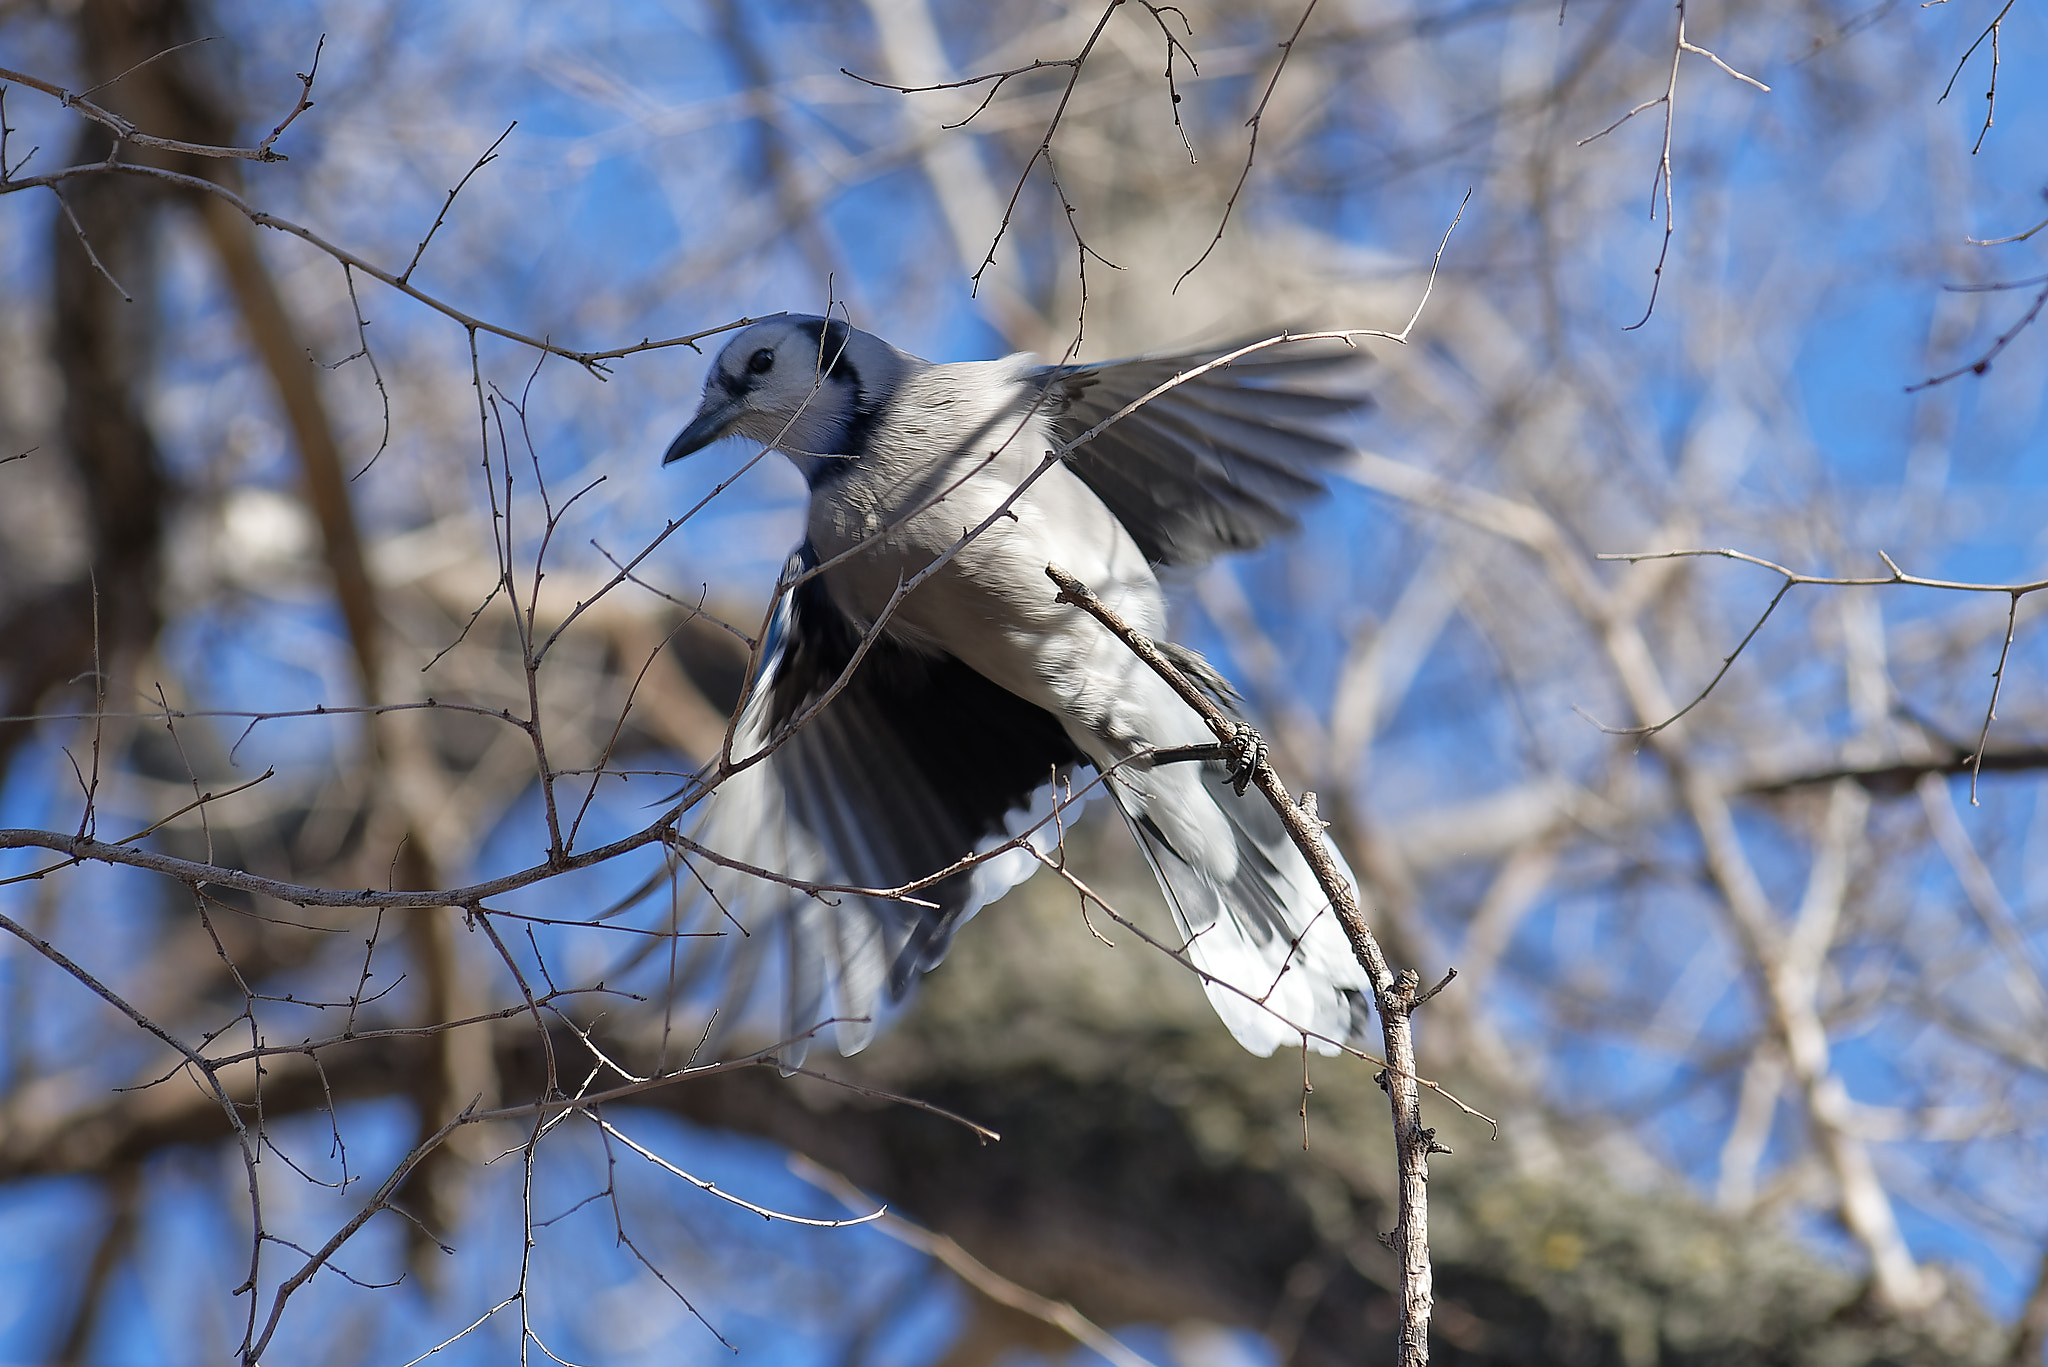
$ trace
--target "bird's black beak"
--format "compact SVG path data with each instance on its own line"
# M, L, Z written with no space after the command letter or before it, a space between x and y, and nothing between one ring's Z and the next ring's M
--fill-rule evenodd
M720 394L706 396L705 402L688 426L674 439L663 457L664 465L688 456L728 434L741 416L742 406L738 399Z

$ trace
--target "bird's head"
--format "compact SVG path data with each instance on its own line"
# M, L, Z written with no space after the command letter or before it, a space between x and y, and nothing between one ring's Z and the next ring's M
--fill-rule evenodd
M741 329L725 346L710 369L698 413L665 452L664 464L682 458L727 435L736 434L786 452L815 485L821 468L860 455L868 424L916 360L840 320L801 315L779 315Z

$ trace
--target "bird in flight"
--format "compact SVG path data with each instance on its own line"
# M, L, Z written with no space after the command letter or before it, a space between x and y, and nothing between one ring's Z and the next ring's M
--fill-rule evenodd
M735 333L710 370L699 411L665 453L666 465L731 434L783 451L810 486L806 536L787 561L759 663L734 730L734 761L771 749L702 798L689 839L730 862L694 858L677 891L695 913L748 931L730 957L727 1001L744 1004L772 947L783 947L783 1066L794 1068L825 1021L845 1054L865 1046L883 1009L940 960L964 921L1039 866L1020 836L1044 852L1056 837L1047 813L1078 770L1094 769L1155 872L1185 949L1224 1025L1254 1054L1303 1043L1331 1055L1369 1024L1369 984L1315 878L1264 798L1242 792L1242 758L1153 764L1153 752L1214 743L1206 724L1099 622L1056 598L1046 565L1064 566L1140 632L1158 640L1168 625L1159 569L1197 566L1297 526L1291 512L1351 450L1321 429L1364 402L1311 387L1352 352L1275 347L1194 376L1100 428L1134 402L1223 351L1048 366L1032 355L934 365L835 318L778 314ZM799 882L897 890L982 854L990 856L900 897L808 893L734 864ZM1194 652L1170 648L1177 663L1228 706L1236 695Z

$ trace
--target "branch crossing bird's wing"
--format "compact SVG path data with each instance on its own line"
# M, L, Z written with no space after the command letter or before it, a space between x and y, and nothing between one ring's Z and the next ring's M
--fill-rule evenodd
M692 839L723 856L798 880L882 889L901 887L1010 840L1049 814L1056 786L1086 761L1051 714L1005 691L955 659L918 654L884 637L874 643L844 689L792 733L763 761L730 777L711 798ZM740 1008L770 947L786 949L784 1025L791 1039L832 1018L842 1053L864 1047L885 1004L900 999L915 976L939 963L961 923L1037 867L1028 850L1011 850L908 895L935 905L842 893L809 894L696 857L677 888L694 903L698 930L725 929L724 944L737 944L729 1005ZM860 633L813 576L790 591L772 624L761 677L741 716L733 752L741 759L774 740L835 682L858 647ZM816 566L808 542L792 556L786 579ZM802 1061L807 1041L798 1038L781 1056L786 1068ZM1050 850L1056 834L1048 824L1032 844Z
M1340 344L1303 344L1258 352L1197 377L1155 398L1068 455L1067 462L1115 514L1153 564L1197 566L1224 552L1249 548L1298 525L1289 507L1321 492L1323 476L1353 450L1321 428L1366 406L1368 399L1290 387L1361 363L1361 354ZM1238 348L1234 347L1100 364L1043 367L1030 377L1046 387L1059 440L1070 441L1173 377Z

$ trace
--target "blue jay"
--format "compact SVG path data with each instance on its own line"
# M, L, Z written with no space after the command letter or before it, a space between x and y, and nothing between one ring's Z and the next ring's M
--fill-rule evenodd
M1089 365L1045 365L1028 352L990 361L932 364L836 319L781 314L739 330L712 365L698 413L665 453L665 465L732 433L785 452L810 485L807 535L789 559L755 679L735 728L734 759L780 744L706 797L691 839L733 861L812 883L895 889L1010 842L1045 818L1058 787L1092 766L1150 862L1214 1008L1238 1041L1257 1055L1303 1041L1329 1055L1369 1024L1369 985L1310 870L1261 796L1237 796L1224 761L1151 764L1152 751L1214 742L1204 723L1095 619L1055 600L1046 564L1064 565L1140 631L1159 639L1168 623L1157 567L1197 565L1296 525L1287 506L1320 492L1319 476L1349 451L1315 427L1362 402L1283 386L1344 357L1256 354L1171 389L1041 470L1045 455L1217 351ZM699 858L678 889L706 918L747 927L727 1000L750 997L768 944L786 947L783 1066L800 1062L808 1034L830 1019L844 1054L865 1046L882 1007L940 961L964 920L1038 867L1029 849L1013 848L911 894L926 904L848 894L813 895ZM1235 696L1191 651L1176 655L1222 699ZM873 634L843 690L804 719ZM891 607L900 585L950 557ZM1054 839L1048 822L1030 838L1041 851Z

